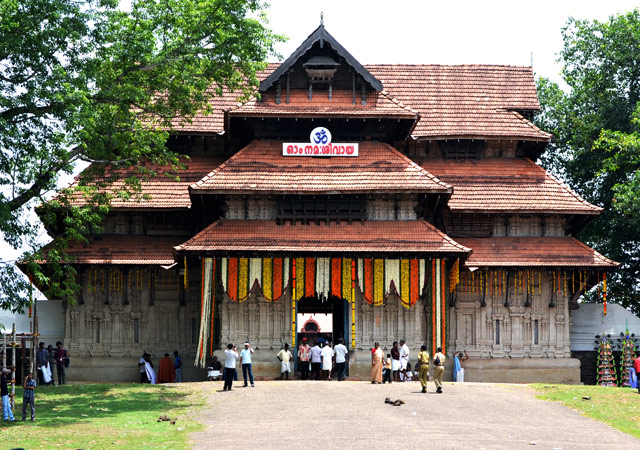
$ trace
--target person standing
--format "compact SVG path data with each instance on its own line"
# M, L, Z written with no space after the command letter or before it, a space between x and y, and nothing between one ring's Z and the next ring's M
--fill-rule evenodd
M312 371L312 379L316 380L320 379L322 363L322 351L319 347L317 341L310 351L310 356Z
M157 381L157 375L154 369L153 364L151 360L151 356L149 353L145 353L143 356L145 372L150 384L156 385Z
M225 350L225 381L223 391L232 391L232 386L234 374L236 370L236 363L239 356L233 343L229 343L227 346L227 350Z
M406 345L404 340L400 340L400 369L402 376L403 381L406 381L407 371L407 365L409 361L410 352L408 346Z
M163 358L160 360L158 374L158 383L173 383L175 379L175 368L169 354L165 353Z
M332 368L333 358L333 350L327 342L323 347L321 352L322 362L322 379L325 380L330 381L330 376Z
M47 370L49 363L49 356L48 352L45 347L45 343L40 341L39 347L36 353L36 367L38 376L39 384L43 385L51 381L45 381L45 376L44 374Z
M464 356L462 352L455 354L454 359L454 371L453 375L454 377L454 381L458 383L464 383L464 373L463 362L469 359L469 358L467 353L465 349Z
M9 394L8 387L8 383L7 376L12 372L4 367L2 373L0 377L0 393L2 400L3 417L4 421L14 422L15 420L11 407Z
M146 368L146 359L145 361L146 352L143 352L143 354L140 359L138 364L140 375L140 383L143 384L149 383L150 381L147 375Z
M394 341L390 352L391 356L391 366L393 381L400 382L399 375L399 371L401 367L400 358L400 352L398 342Z
M26 421L27 405L30 405L31 413L31 421L35 421L35 395L34 390L36 386L36 382L33 378L33 374L29 372L23 383L23 402L22 417L22 421Z
M289 378L289 373L291 372L290 361L294 357L289 349L289 344L285 342L283 350L282 348L277 355L277 359L281 362L281 371L280 380L284 380L285 376L287 381Z
M244 382L244 387L248 387L248 377L253 388L254 386L254 380L252 372L252 354L254 353L254 349L251 347L249 342L244 342L244 349L242 350L240 355L242 364L242 370Z
M346 367L346 362L348 353L348 349L346 347L343 343L343 339L341 337L338 342L333 351L335 358L335 363L338 381L341 381L345 379Z
M392 361L390 352L384 362L383 371L383 384L388 381L390 385L392 383L391 374Z
M173 356L174 354L174 363L175 377L175 381L176 383L180 383L182 382L181 373L182 363L178 351L174 351Z
M299 347L298 352L298 358L300 362L301 379L306 381L309 377L309 366L310 362L309 359L310 349L311 349L307 343L307 338L302 338L302 343Z
M438 347L436 353L433 358L435 367L434 372L434 379L436 387L436 393L442 393L442 384L446 357L442 352L442 348Z
M69 363L69 355L67 351L63 347L62 342L58 341L56 344L57 349L54 355L56 362L57 373L58 379L58 384L62 385L66 384L66 368Z
M379 343L375 341L374 347L371 351L372 368L370 378L372 384L382 384L382 375L383 359L384 355L383 350L379 347Z
M52 345L48 345L47 350L49 354L49 366L51 373L51 385L55 385L55 381L54 376L56 364L55 363L55 352Z
M429 356L426 345L422 345L419 352L418 357L418 374L419 380L422 386L422 393L427 393L427 388L429 369Z

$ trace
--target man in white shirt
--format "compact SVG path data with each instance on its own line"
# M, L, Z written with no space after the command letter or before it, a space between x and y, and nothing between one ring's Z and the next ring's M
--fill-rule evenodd
M248 387L248 376L252 387L254 387L254 380L252 372L252 359L251 355L254 353L254 349L251 347L249 342L244 342L244 348L240 355L242 363L242 369L244 381L244 387Z
M236 366L236 362L239 356L233 343L229 343L225 352L225 381L223 391L230 391L232 388L232 384Z
M321 375L322 361L321 354L322 356L322 351L316 342L310 351L310 357L312 369L312 379L319 380Z
M348 349L343 344L343 340L341 337L338 342L333 351L335 358L337 377L338 381L341 381L345 379L346 362L346 358L348 354Z
M404 381L406 377L406 372L410 354L409 347L406 345L404 340L400 340L400 359L401 367L400 371L403 376L402 379Z
M329 381L331 377L332 364L333 360L333 350L330 345L331 344L326 343L322 349L321 353L322 361L322 379Z
M288 343L285 343L284 348L280 350L281 351L277 354L277 358L281 363L281 374L280 379L283 380L286 375L286 380L290 379L289 378L289 373L291 372L290 361L294 357L289 349Z

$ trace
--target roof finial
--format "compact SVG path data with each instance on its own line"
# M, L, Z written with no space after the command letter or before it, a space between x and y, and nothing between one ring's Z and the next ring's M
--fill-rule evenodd
M322 11L321 10L320 19L320 25L323 25L324 23L324 18L323 20L324 15Z

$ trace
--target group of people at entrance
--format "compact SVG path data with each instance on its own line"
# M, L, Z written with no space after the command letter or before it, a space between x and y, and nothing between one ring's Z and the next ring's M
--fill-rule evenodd
M371 360L372 366L370 379L372 384L383 384L387 382L397 381L410 381L412 377L411 369L409 361L410 355L410 351L404 340L400 340L400 342L394 342L391 350L385 360L383 351L380 347L378 342L374 343L374 347L371 351ZM422 393L427 393L427 384L429 377L429 369L430 357L426 346L422 344L417 360L415 370L422 387ZM444 369L446 358L442 352L442 348L438 347L434 356L433 354L434 372L434 379L437 393L442 393L443 379ZM456 356L457 364L461 364Z
M298 349L298 359L300 363L301 380L331 380L332 373L335 373L338 381L343 381L346 377L348 350L344 344L342 339L338 339L337 343L333 348L326 340L313 342L313 345L309 345L304 337L301 344Z

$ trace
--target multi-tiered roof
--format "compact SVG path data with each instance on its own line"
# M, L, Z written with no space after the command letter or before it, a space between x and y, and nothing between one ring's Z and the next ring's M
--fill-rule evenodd
M256 99L238 104L236 92L225 92L214 100L211 114L198 115L187 123L176 120L175 138L193 137L226 140L226 148L239 146L230 156L198 154L186 162L186 169L178 172L180 179L160 176L142 181L142 194L150 194L151 199L113 202L117 211L193 211L202 207L207 198L238 196L312 195L418 195L431 210L451 214L487 215L506 214L557 216L567 217L574 231L600 211L533 162L552 137L532 124L533 115L539 108L532 67L473 65L452 66L432 65L361 65L321 26L282 64L270 64L262 73ZM244 252L427 252L462 256L470 267L510 266L612 268L617 264L571 237L447 237L446 220L429 223L424 215L412 220L343 222L305 223L216 218L193 231L188 236L170 237L171 243L152 236L113 236L108 248L92 238L89 247L70 249L80 263L138 263L142 260L167 262L170 245L179 253ZM331 127L336 137L360 140L360 156L352 158L294 158L281 155L284 139L298 139L319 123ZM519 152L512 155L461 159L435 158L416 152L408 155L406 149L421 143L454 141L517 142Z

